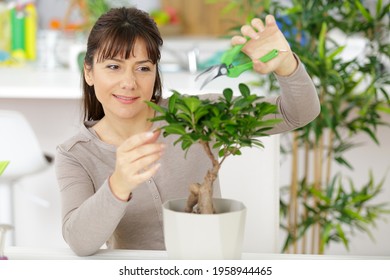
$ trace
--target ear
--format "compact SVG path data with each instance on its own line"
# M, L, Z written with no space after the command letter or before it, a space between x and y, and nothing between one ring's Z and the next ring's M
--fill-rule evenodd
M85 64L84 64L83 68L85 80L86 82L89 86L93 86L94 82L93 84L93 78L92 71L91 67L90 67Z

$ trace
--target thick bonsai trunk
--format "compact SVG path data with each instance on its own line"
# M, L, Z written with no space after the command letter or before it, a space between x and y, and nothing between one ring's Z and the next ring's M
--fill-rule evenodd
M219 165L209 170L206 175L202 184L195 183L190 186L190 194L187 201L187 205L185 211L190 213L192 212L202 214L212 214L216 212L213 206L213 184L218 175Z
M212 214L216 212L213 206L213 184L217 177L221 164L213 155L209 146L207 142L201 142L202 145L206 153L210 159L212 163L212 167L207 173L202 184L197 183L190 185L190 194L187 201L187 205L185 211L189 213L193 212L203 214Z

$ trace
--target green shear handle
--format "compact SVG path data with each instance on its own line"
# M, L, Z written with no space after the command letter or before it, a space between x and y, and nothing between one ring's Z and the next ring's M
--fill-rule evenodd
M240 76L244 72L253 68L253 61L251 60L248 62L244 62L240 64L239 54L243 48L244 44L240 44L242 45L237 45L232 48L224 53L221 58L221 64L212 66L207 69L198 75L194 80L198 80L201 75L208 74L206 80L202 83L201 89L207 84L216 78L227 75L226 76L234 78ZM278 56L279 52L287 52L287 50L273 49L265 55L258 59L262 62L265 63L269 61ZM248 59L245 60L248 61ZM236 64L233 63L236 62Z
M239 65L233 65L233 63L236 58L241 51L242 47L243 49L244 44L242 44L234 47L230 50L224 53L221 59L221 63L225 64L227 68L228 73L227 74L228 77L238 77L244 72L253 68L253 63L252 61ZM279 52L279 50L275 49L273 49L265 55L258 59L262 62L265 63L269 61L278 56Z

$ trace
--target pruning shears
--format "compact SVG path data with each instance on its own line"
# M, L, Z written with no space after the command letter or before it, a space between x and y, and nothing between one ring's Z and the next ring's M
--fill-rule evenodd
M244 72L253 68L253 63L252 61L235 65L234 62L237 62L237 58L239 55L244 45L245 44L241 44L235 46L223 54L221 60L221 64L212 66L208 68L197 76L195 80L198 80L200 76L205 75L203 74L209 73L208 77L206 78L201 87L201 89L207 84L216 78L220 76L226 75L226 76L234 78L240 76ZM273 49L265 55L258 59L262 62L265 63L269 61L278 56L279 52L287 52L287 50Z

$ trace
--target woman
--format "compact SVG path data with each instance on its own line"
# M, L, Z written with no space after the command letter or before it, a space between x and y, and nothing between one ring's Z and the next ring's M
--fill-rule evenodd
M85 122L79 133L58 147L56 161L57 176L61 192L63 216L63 237L77 255L91 255L105 244L108 248L125 249L160 250L164 249L161 206L164 200L188 196L188 184L201 180L210 163L200 147L192 147L185 158L181 147L173 145L174 137L163 138L156 130L159 124L148 122L155 113L143 102L148 99L165 106L166 100L161 97L161 82L158 67L162 40L154 21L145 13L134 8L119 8L111 10L99 18L89 35L83 75L84 112ZM283 122L276 126L270 133L279 133L297 128L313 120L319 114L319 101L313 84L299 60L291 51L287 42L277 26L272 16L267 16L265 24L259 19L254 19L251 24L242 27L242 36L232 37L232 44L246 44L242 51L254 59L254 70L262 74L274 72L279 81L282 91L279 97L266 100L278 104L280 113L276 118L283 118ZM288 49L270 62L262 63L256 60L272 49ZM219 185L216 181L215 194L220 196ZM248 36L251 40L246 42Z

